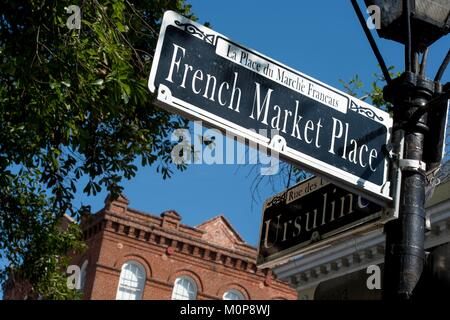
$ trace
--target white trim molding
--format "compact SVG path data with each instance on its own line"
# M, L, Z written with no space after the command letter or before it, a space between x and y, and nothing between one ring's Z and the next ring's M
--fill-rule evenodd
M344 241L338 242L318 250L308 253L300 254L293 257L285 263L274 268L273 272L277 275L278 279L286 281L298 291L308 290L315 287L322 282L364 269L371 265L383 263L384 259L385 241L385 236L382 229L377 229ZM444 243L450 242L450 183L446 183L437 188L446 192L445 199L437 203L430 198L432 205L426 209L426 213L431 223L431 230L426 233L425 238L425 248L428 249Z

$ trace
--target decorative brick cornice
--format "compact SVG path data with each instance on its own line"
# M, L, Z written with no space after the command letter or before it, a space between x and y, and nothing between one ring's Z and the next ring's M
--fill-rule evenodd
M206 266L238 277L254 277L254 281L258 281L263 285L269 285L282 291L290 290L286 283L276 280L268 279L266 270L259 270L256 265L257 249L245 243L236 233L235 245L231 247L223 246L219 243L211 242L204 235L209 231L191 227L180 223L182 217L173 210L165 211L158 217L128 207L128 200L125 198L110 202L107 201L104 209L84 220L82 224L85 239L89 239L95 236L111 241L119 236L124 240L120 241L134 247L152 251L163 256L168 256L172 259L189 261L193 264ZM227 226L232 228L224 217L214 218L225 220ZM231 232L236 232L232 229Z
M208 243L202 239L198 239L188 236L183 236L178 233L167 230L159 226L143 225L125 216L120 216L114 212L106 212L101 219L95 219L89 224L84 226L84 233L86 240L100 231L106 230L136 240L159 246L165 250L169 247L173 248L172 255L179 254L195 257L216 263L225 267L246 272L254 273L255 275L264 276L264 272L257 269L255 262L256 254L256 250L251 254L236 250L230 250L227 248L221 248L214 244Z

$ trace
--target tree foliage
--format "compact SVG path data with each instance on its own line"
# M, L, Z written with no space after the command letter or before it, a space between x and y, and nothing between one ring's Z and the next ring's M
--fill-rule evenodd
M85 247L81 240L81 232L77 224L69 224L66 230L60 222L60 212L53 204L56 197L47 195L43 184L38 182L35 176L29 173L21 173L11 179L9 185L3 187L0 196L0 225L3 254L8 259L8 265L5 271L1 275L1 282L8 281L9 286L23 286L27 288L25 293L28 298L44 297L48 299L69 299L81 297L78 292L67 288L65 274L61 271L65 271L70 261L70 254L82 251Z
M69 296L63 292L50 292L49 287L58 288L53 282L61 282L56 273L54 258L61 256L64 250L78 247L79 236L77 232L63 233L56 228L56 222L66 211L78 218L84 208L75 208L72 202L80 179L87 179L83 192L94 195L104 188L115 197L121 192L121 180L133 177L137 171L136 161L140 160L143 165L155 165L164 178L169 177L175 167L183 171L186 166L171 164L170 152L173 144L169 138L172 129L188 126L184 119L171 115L152 105L152 97L146 86L163 13L170 8L195 20L184 0L146 0L142 1L122 0L55 1L45 0L7 0L2 2L0 21L0 186L1 193L0 220L0 252L9 265L31 267L24 272L37 290L47 298L63 298ZM81 29L69 29L72 12L65 12L72 5L78 5L81 13ZM47 273L40 272L46 267Z
M386 102L383 97L383 88L386 83L384 76L378 73L372 73L373 79L369 86L365 86L357 74L353 78L348 81L345 81L341 79L339 81L343 87L345 92L350 95L360 99L369 103L376 107L386 111L391 111L391 104ZM395 66L391 66L387 69L392 79L400 76L400 72L394 73Z

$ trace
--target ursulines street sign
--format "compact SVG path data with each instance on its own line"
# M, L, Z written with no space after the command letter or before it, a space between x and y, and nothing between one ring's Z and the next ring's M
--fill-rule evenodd
M350 236L356 233L380 227L384 217L382 207L367 200L361 196L350 192L324 180L319 177L312 177L268 199L264 204L260 234L257 262L258 266L262 268L285 262L289 258L295 255L317 249L337 240Z
M281 158L304 169L311 171L355 192L363 193L367 197L381 204L391 203L388 179L388 163L383 149L390 141L392 119L389 114L347 94L290 68L255 51L244 47L216 32L169 10L164 16L149 78L149 90L157 95L155 103L168 110L196 120L202 120L208 125L279 152ZM272 132L271 137L260 132Z

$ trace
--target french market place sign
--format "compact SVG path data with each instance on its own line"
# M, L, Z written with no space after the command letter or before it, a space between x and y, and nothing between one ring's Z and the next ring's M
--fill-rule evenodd
M312 252L340 239L344 240L361 232L365 232L379 227L383 222L383 207L367 200L361 196L348 191L326 181L319 177L312 177L266 200L263 209L258 251L257 262L259 268L272 267L277 264L286 262L292 257L301 253Z
M314 173L355 192L364 194L367 198L384 205L389 205L392 199L389 192L388 173L388 162L383 151L384 146L389 142L392 119L389 114L364 102L290 68L255 51L246 48L218 33L169 10L164 15L149 80L149 90L157 95L155 103L165 109L191 119L204 121L208 125L279 152L282 159ZM278 131L270 137L258 133L261 129Z

